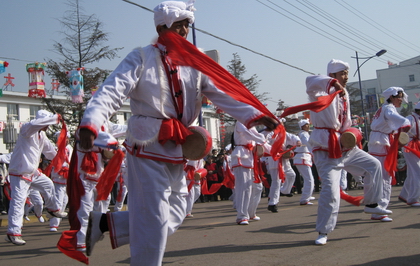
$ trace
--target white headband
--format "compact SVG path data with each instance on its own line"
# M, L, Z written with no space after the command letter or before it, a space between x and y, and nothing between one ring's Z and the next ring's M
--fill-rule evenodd
M328 63L327 70L327 75L331 73L337 73L344 70L348 70L350 67L348 63L340 60L333 59Z
M154 8L154 21L156 27L160 25L166 25L169 29L174 22L180 21L188 19L190 24L194 23L194 15L193 11L197 10L193 7L195 0L189 0L187 3L179 1L167 1L163 2Z
M36 115L36 119L39 119L47 117L51 117L55 114L52 114L52 113L45 110L39 110Z
M406 93L405 93L403 88L399 87L391 87L387 89L382 93L382 94L385 99L386 100L390 98L392 96L397 96L400 91L403 93L403 98L405 102L408 102L408 97Z
M309 124L309 120L305 119L303 119L299 121L298 124L300 128L305 125L308 124Z

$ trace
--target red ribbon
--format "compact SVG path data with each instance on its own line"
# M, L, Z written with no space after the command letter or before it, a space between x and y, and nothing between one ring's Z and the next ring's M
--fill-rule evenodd
M160 128L158 139L160 144L165 145L166 141L171 140L175 142L177 144L184 144L186 140L187 136L193 134L190 130L183 125L179 120L175 119L164 119Z
M106 200L110 193L117 177L123 160L125 155L121 150L114 150L114 155L108 163L100 177L98 182L96 186L97 192L97 196L96 201L105 200Z
M98 156L95 152L91 151L92 152L86 152L83 158L81 165L81 170L88 174L93 175L97 173L97 168Z
M384 165L385 169L392 178L391 186L396 184L395 171L397 171L397 161L399 144L398 140L399 138L400 132L399 132L393 136L390 136L389 138L391 146L385 159Z

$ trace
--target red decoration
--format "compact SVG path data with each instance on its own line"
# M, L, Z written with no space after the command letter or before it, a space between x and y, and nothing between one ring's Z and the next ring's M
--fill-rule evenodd
M10 73L8 73L8 76L4 76L4 78L8 79L7 80L5 84L3 85L6 86L11 85L13 87L16 85L11 81L16 78L12 77Z
M58 91L58 89L60 85L59 81L57 80L59 79L52 79L51 86L52 84L52 90L54 90Z

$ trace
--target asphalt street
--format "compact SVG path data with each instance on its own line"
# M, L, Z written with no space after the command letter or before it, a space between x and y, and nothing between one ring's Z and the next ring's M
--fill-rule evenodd
M195 203L193 211L194 217L186 219L180 229L173 235L169 237L163 265L227 265L231 266L258 265L420 265L420 218L419 220L420 208L408 206L396 199L402 187L394 187L389 209L393 210L393 222L386 223L370 220L370 215L363 213L363 208L351 205L342 200L336 229L328 237L328 243L324 246L313 245L317 235L315 228L317 199L312 206L299 206L299 194L292 197L281 197L278 214L267 211L267 198L262 198L257 213L261 220L252 222L248 225L238 225L234 222L236 214L231 201L220 201L204 203ZM61 254L56 245L61 232L69 228L66 218L57 232L49 232L48 223L39 223L33 215L30 222L24 222L23 237L28 243L23 246L15 246L0 239L0 265L57 265L62 266L83 264ZM124 246L112 251L108 233L103 240L97 243L90 259L90 265L126 265L130 263L129 246ZM355 196L362 195L363 190L352 190L348 193ZM5 237L7 227L2 220L1 227ZM315 198L320 194L314 193ZM3 219L7 216L0 216Z

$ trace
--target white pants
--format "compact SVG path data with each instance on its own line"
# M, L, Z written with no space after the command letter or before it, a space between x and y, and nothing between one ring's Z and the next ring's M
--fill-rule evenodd
M261 196L263 188L263 184L261 183L254 183L253 181L252 186L252 190L250 202L248 210L249 216L251 218L257 217L256 212L261 199Z
M67 185L63 184L54 183L55 193L59 207L63 210L66 208L68 202L68 198L66 189ZM62 219L63 218L52 217L49 222L50 224L50 228L58 228Z
M98 211L104 213L105 213L110 210L108 209L110 204L111 198L111 194L109 194L106 200L104 200L96 201L97 196L97 192L96 187L93 191L93 196L95 200L94 201L94 205L93 209L94 211Z
M175 232L182 223L186 215L186 197L188 192L182 164L174 164L136 157L127 153L128 173L128 200L130 204L129 221L129 235L131 259L131 265L161 266L166 246L167 237Z
M268 171L270 171L271 179L271 183L268 198L269 196L269 200L268 205L277 205L279 202L280 194L281 180L279 177L278 168L272 168Z
M303 204L308 202L310 197L311 197L314 189L314 179L312 173L311 167L307 165L296 165L296 167L303 178L304 182L303 186L302 191L300 202L301 203Z
M30 187L28 192L29 202L30 200L30 204L29 207L27 203L25 206L25 215L28 216L30 210L33 206L33 210L36 217L38 218L42 216L44 201L43 203L43 199L39 191L35 189Z
M334 230L337 220L340 202L340 182L341 170L344 169L349 172L356 175L360 175L365 177L364 196L364 204L374 204L380 201L383 189L381 171L381 164L377 159L358 148L353 148L350 151L343 153L341 158L333 159L328 157L328 152L322 151L314 151L314 160L321 180L322 186L318 203L318 211L316 225L316 230L321 233L329 233Z
M193 184L186 198L187 207L186 208L186 215L191 214L192 210L194 204L200 196L201 191L201 187L200 184ZM194 181L188 180L187 183L188 184L191 182L196 182Z
M341 173L340 182L340 187L344 192L347 188L347 171L343 169L342 169Z
M285 180L283 185L280 189L280 192L284 194L290 194L295 181L296 175L296 174L291 166L290 161L290 159L283 159L282 157L283 162L282 163L285 176Z
M97 183L97 182L85 179L83 174L80 174L80 178L84 188L85 194L81 198L80 206L77 212L77 216L81 225L80 229L77 233L77 247L85 247L86 233L88 224L89 214L93 210L94 200L94 195L93 191Z
M8 235L21 236L21 228L23 224L24 208L25 203L28 193L29 187L39 191L44 199L45 207L50 211L59 211L60 209L55 198L54 191L54 187L53 183L50 178L41 173L37 172L32 176L32 182L26 180L20 177L10 175L10 179L11 199L9 206L8 221Z
M406 200L409 205L415 203L420 202L420 160L417 156L412 153L408 153L404 152L403 154L406 161L407 169L407 175L403 187L399 196Z
M379 206L385 209L388 207L390 201L392 185L391 186L392 178L386 170L385 167L385 162L386 156L373 156L376 158L381 162L382 180L383 189L382 190L382 195L380 200L378 203Z
M116 212L121 211L124 204L125 199L128 191L127 186L123 183L124 184L118 183L118 185L117 190L119 194L120 189L122 190L121 193L122 193L121 200L122 201L119 201L116 199L114 207L114 211ZM122 186L121 188L119 187ZM117 196L118 198L118 195Z
M240 166L233 168L233 172L235 177L235 206L237 211L237 215L236 222L239 222L243 220L248 220L256 215L256 208L261 199L262 183L254 183L254 176L253 169L241 167Z

